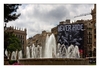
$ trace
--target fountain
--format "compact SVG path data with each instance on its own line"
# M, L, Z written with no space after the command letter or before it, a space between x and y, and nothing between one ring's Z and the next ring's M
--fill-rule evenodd
M78 46L76 45L71 44L71 45L66 47L64 44L57 43L59 44L56 46L56 42L54 34L52 34L49 36L48 37L48 33L46 37L45 46L43 50L43 47L39 45L35 46L33 43L33 45L28 47L27 45L26 50L26 58L21 58L21 55L22 51L19 51L19 62L24 65L35 65L33 64L38 65L46 65L44 64L49 65L54 65L52 64L57 65L83 65L88 64L88 60L86 59L80 58L80 55ZM42 53L42 52L44 49L44 53Z
M68 51L67 58L72 58L73 55L74 45L71 44L68 48Z
M20 52L17 51L13 51L11 54L11 60L17 60L17 52L18 54L18 59L22 59L22 50L18 51ZM6 49L5 53L8 59L9 59L9 55L7 50Z
M76 45L73 52L74 58L80 58L79 49L77 45Z
M18 53L18 59L22 59L22 51L21 49Z
M49 38L47 34L47 36L45 46L46 44L45 49L45 54L44 58L55 58L56 56L56 42L54 34L51 34Z
M37 46L36 48L34 44L33 45L28 47L27 45L26 50L26 58L34 58L32 59L37 58L41 58L42 56L42 47L38 45Z
M39 58L40 56L40 52L39 45L37 45L36 50L36 57Z
M5 54L9 60L9 55L7 49L5 50Z
M66 58L67 56L67 50L64 44L61 46L60 52L61 50L61 58Z
M44 54L43 58L44 56L44 59L46 55L47 56L48 55L47 50L48 52L47 47L48 49L47 44L49 37L47 33L45 44L44 51L43 55Z
M75 47L71 44L68 48L68 54L67 58L80 58L79 49L77 45Z
M86 64L88 64L88 61L85 59L81 59L80 56L79 49L77 45L74 46L72 43L71 45L66 47L64 44L57 43L59 44L56 46L56 42L54 34L51 34L49 37L47 33L45 45L44 49L41 48L43 47L39 45L35 46L33 43L33 45L28 47L27 45L26 50L26 58L22 58L22 50L19 51L18 56L19 62L22 64L26 64L24 65L31 64L29 65L38 64L51 64L49 65L54 64L59 64L57 65L61 64L59 65L64 64L83 64L81 65ZM16 56L17 50L15 53L13 50L11 59L16 60ZM44 50L44 53L41 52Z
M14 51L13 51L11 56L11 60L16 60L17 50L16 52Z
M26 47L26 58L34 58L32 59L37 58L80 58L79 50L77 44L75 47L72 43L69 47L66 47L63 43L62 46L59 42L57 48L57 54L56 51L56 42L54 34L51 34L49 37L47 33L46 40L44 49L44 53L42 54L42 46L37 45L37 47L35 47L34 43L32 46L28 47ZM44 54L44 57L43 55Z
M40 58L42 58L42 47L40 47Z
M26 47L26 58L30 58L30 48L28 47Z
M35 45L33 43L31 50L32 48L31 52L32 58L36 58L35 49Z
M6 48L5 53L5 55L8 56L8 52Z

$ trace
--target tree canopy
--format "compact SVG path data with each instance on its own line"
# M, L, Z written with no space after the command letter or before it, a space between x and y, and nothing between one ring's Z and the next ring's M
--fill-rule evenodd
M18 19L18 17L21 15L16 13L18 8L21 4L4 4L4 22L7 23L10 21L12 21Z
M19 39L12 33L10 32L11 33L7 32L4 32L4 45L5 49L6 49L11 52L13 51L20 50L21 50L21 43Z

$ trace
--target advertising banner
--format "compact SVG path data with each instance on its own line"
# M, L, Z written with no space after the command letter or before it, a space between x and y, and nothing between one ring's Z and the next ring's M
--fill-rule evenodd
M62 24L58 26L58 34L57 38L58 44L59 42L62 46L64 44L66 47L67 49L72 43L75 47L76 44L78 46L79 50L83 50L84 38L83 40L84 34L84 24L82 23L77 23L73 24Z

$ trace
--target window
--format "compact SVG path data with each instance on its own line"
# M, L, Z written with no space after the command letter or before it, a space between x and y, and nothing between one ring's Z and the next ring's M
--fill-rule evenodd
M91 49L91 46L89 46L89 49Z
M20 34L19 37L20 39Z
M90 43L90 39L88 39L88 45Z
M24 36L21 37L24 39Z
M91 41L92 41L90 38L90 43L91 45Z
M90 43L90 39L88 39L88 45Z
M96 38L96 35L94 35L94 38Z
M96 42L94 42L94 46L96 46Z
M21 40L22 39L22 35L20 35Z
M90 31L89 34L90 36Z
M96 29L94 29L94 33L96 33Z
M21 39L21 34L20 37Z
M92 28L87 28L90 30L92 30Z
M92 35L90 35L90 38L92 38Z
M24 45L24 40L23 43Z

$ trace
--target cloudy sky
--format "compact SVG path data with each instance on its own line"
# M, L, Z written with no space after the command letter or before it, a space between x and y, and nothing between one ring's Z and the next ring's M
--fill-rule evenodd
M8 26L12 26L16 27L15 26L19 28L24 28L22 29L26 28L27 30L27 38L34 36L36 34L41 34L41 33L43 30L50 31L52 30L50 29L58 25L59 23L59 22L67 20L65 19L69 19L72 21L70 22L75 21L81 19L85 19L85 20L93 18L91 16L91 15L84 16L75 18L72 18L75 16L87 13L89 13L92 11L90 10L94 8L93 4L22 4L17 11L19 13L21 13L21 15L17 20L9 22L7 25Z

